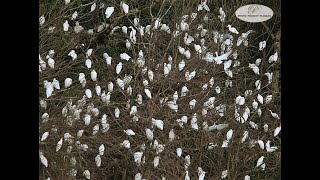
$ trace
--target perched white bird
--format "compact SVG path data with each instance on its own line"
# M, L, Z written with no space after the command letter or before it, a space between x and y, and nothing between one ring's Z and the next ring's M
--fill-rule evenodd
M181 97L182 97L186 96L187 92L189 92L188 88L186 87L188 86L183 86L181 90Z
M84 119L83 117L84 123L85 125L89 125L91 120L91 115L87 114L85 114Z
M131 145L129 140L125 140L121 143L120 144L120 145L126 147L124 148L130 149L130 145Z
M179 63L178 68L179 66L179 71L182 71L185 66L185 61L183 60Z
M151 82L152 82L154 78L154 74L152 70L149 69L148 72L148 77Z
M253 72L257 75L259 75L259 67L255 65L257 64L253 64L249 63L249 68L253 70Z
M264 142L262 140L258 140L257 142L260 148L263 149L264 149Z
M68 32L69 26L68 20L66 20L63 25L63 29L66 33L67 30Z
M39 19L39 25L42 26L45 22L45 18L43 14Z
M191 128L195 130L198 130L197 117L197 113L194 113L194 114L191 119Z
M56 152L57 152L61 149L63 141L63 138L61 138L58 142L56 146Z
M52 95L54 88L51 82L47 82L45 85L46 91L46 97L48 98Z
M220 94L221 92L221 88L218 86L216 86L215 90L217 94Z
M114 7L107 7L105 13L107 19L111 16L114 11Z
M112 56L111 58L107 53L104 53L103 56L106 60L107 65L111 65L112 60Z
M121 1L120 5L122 8L125 14L128 14L129 10L129 6L125 3Z
M103 145L102 143L99 147L99 155L102 156L103 156L105 149L104 143Z
M175 138L175 134L173 129L171 129L171 131L169 133L169 142L172 142Z
M188 171L186 171L185 179L183 180L190 180L190 177Z
M226 170L222 172L221 177L222 179L226 178L228 174L228 170Z
M269 128L268 124L265 124L263 127L265 132L268 132L268 128Z
M185 167L191 166L190 165L191 163L191 159L190 155L186 155L185 158ZM187 169L188 168L186 168L186 169Z
M256 167L258 167L262 165L264 160L264 156L262 156L257 160Z
M191 58L191 54L189 50L186 50L185 52L185 56L188 60L189 59Z
M180 157L181 157L182 153L182 149L181 148L177 148L176 151L177 156Z
M90 89L86 89L85 92L85 96L86 94L87 98L91 98L92 97L92 93Z
M257 98L258 102L261 104L263 104L263 100L264 101L262 96L259 94L258 93Z
M100 167L101 165L101 157L99 153L95 158L95 162L97 167Z
M256 58L255 65L258 66L260 65L262 60L260 59L262 58L258 58L257 60Z
M198 172L199 180L204 180L205 174L206 172L201 169L203 168L199 167L198 168Z
M139 167L140 165L142 161L141 162L142 158L143 152L135 152L134 155L134 160L137 164Z
M262 51L266 46L266 41L263 41L259 42L259 51Z
M47 138L49 134L49 132L46 132L42 134L40 142L41 141L45 141Z
M276 62L278 59L278 54L276 51L275 54L271 55L268 60L269 63Z
M232 137L233 133L233 130L231 128L227 133L227 138L228 142Z
M242 143L244 143L244 142L248 137L248 131L244 131L243 136L241 140Z
M241 96L237 96L235 101L236 103L237 104L241 106L242 105L245 103L245 98Z
M123 60L129 61L129 60L131 57L126 53L121 53L120 55L120 59Z
M230 24L228 25L227 26L230 32L235 34L239 34L239 33L236 28L232 27L231 26Z
M281 130L281 126L280 126L276 128L275 127L274 133L274 137L278 136L278 134L279 134Z
M48 61L48 65L52 70L54 68L55 62L52 58L49 58Z
M267 152L271 153L278 149L278 148L274 146L270 147L270 141L269 139L266 143L266 148Z
M88 58L85 62L85 64L89 70L92 66L92 61L89 59Z
M54 78L52 82L52 84L53 88L54 88L58 90L60 89L60 85L58 80L55 78Z
M255 83L256 89L259 90L260 90L261 86L261 81L260 80L256 80Z
M194 44L195 51L199 53L200 55L202 51L201 50L201 46L196 44Z
M152 118L152 124L156 126L158 129L163 130L163 126L164 124L162 120Z
M177 103L173 101L169 101L166 103L167 105L170 109L176 111L174 112L178 112L178 104L175 104Z
M100 86L96 84L95 89L97 95L100 96L101 94L101 87Z
M46 167L48 167L48 161L46 157L45 157L41 151L39 153L40 160L42 164Z
M120 110L117 106L114 111L115 118L119 118L120 114Z
M131 105L130 116L132 115L135 115L137 112L137 106L133 105L132 107Z
M68 54L68 56L71 56L72 60L75 60L77 57L77 53L76 55L75 50L71 50Z
M121 72L122 68L123 67L122 62L119 62L116 66L116 74L119 74Z
M97 81L97 72L94 70L92 70L91 73L91 77L92 81Z
M89 170L85 170L83 173L83 175L84 175L86 179L90 179L90 171Z
M87 58L90 57L93 51L93 49L91 48L86 51L86 56Z
M148 98L151 99L152 97L151 93L149 89L145 88L144 91Z
M127 39L126 38L126 43L125 44L127 49L130 49L131 47L131 42Z
M76 11L72 14L71 19L71 20L75 20L78 15L78 12Z
M197 101L195 100L197 99L192 99L189 103L190 109L193 109L195 106Z
M152 133L151 129L147 128L145 129L146 131L146 135L148 140L151 141L153 140L153 131Z
M63 0L65 1L65 5L68 5L70 2L70 0Z
M159 164L160 156L156 156L156 158L155 156L153 162L154 168L157 168Z
M119 87L123 90L124 90L124 85L125 87L124 81L119 78L116 79L118 80L116 80Z
M133 180L142 180L142 174L141 173L137 173L135 176L135 179Z
M265 102L266 104L270 103L272 99L272 95L267 95L265 98Z
M127 30L128 28L126 26L122 26L121 28L123 33L126 34L127 34L128 31Z
M129 136L134 136L135 134L135 132L133 130L129 129L123 131Z
M176 102L178 98L178 92L176 90L173 95L173 101Z
M258 104L255 100L252 102L252 106L255 111L258 107Z
M194 40L195 39L191 36L187 34L189 33L185 33L184 40L185 45L189 46Z
M250 180L250 176L248 175L247 174L244 178L244 180Z
M262 113L262 111L260 107L259 107L257 111L258 116L261 117Z
M266 75L268 79L268 84L272 83L273 72L272 74L272 72L270 73L268 72L263 74Z

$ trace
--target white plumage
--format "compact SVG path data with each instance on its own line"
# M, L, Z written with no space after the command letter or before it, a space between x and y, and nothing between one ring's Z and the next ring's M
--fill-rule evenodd
M90 74L91 74L91 77L92 81L97 81L97 72L94 70L92 70Z
M123 131L129 136L134 136L135 134L135 132L133 130L129 129Z
M69 26L68 20L66 20L63 25L63 29L66 33L67 30L68 32Z
M123 60L129 61L129 60L131 57L126 53L121 53L120 55L120 59Z
M156 126L158 129L163 130L163 126L164 124L162 120L152 118L152 124Z
M52 58L49 58L48 61L48 65L52 70L54 68L55 62Z
M262 96L259 94L258 93L257 98L258 102L261 104L263 104L264 101Z
M108 84L108 90L109 92L113 92L113 90L114 86L112 82L110 81Z
M86 94L87 98L91 98L92 97L92 93L90 89L86 89L85 92L85 96Z
M145 90L144 88L144 91L148 98L151 99L152 97L150 90L146 88Z
M233 130L231 128L227 133L227 138L228 142L232 137L233 133Z
M42 134L40 142L41 141L42 141L46 140L49 134L49 132L46 132Z
M256 167L262 166L261 165L263 164L264 156L262 156L257 160Z
M124 90L124 81L119 78L117 78L117 83L119 87L123 90Z
M275 127L274 133L274 137L278 136L278 134L279 134L281 130L281 126L280 126L276 128Z
M97 167L100 167L101 165L101 157L99 153L95 158L95 162Z
M245 98L241 96L237 96L235 102L236 100L236 104L241 105L243 105L245 102Z
M169 133L169 142L172 142L175 138L175 134L173 129L171 129L171 131Z
M41 151L39 153L40 160L42 164L46 167L48 167L48 161L46 157L45 157Z
M101 144L99 147L99 155L103 156L102 155L104 154L105 148L104 144Z
M58 142L56 146L56 152L57 152L61 149L63 141L63 138L61 138Z
M122 66L122 62L119 62L116 66L116 74L119 74L121 72L123 64Z
M155 156L157 157L154 157L153 164L155 169L156 168L157 168L159 164L160 157L159 156Z
M229 25L227 25L228 28L230 32L235 34L239 34L239 33L235 27L231 27L230 23Z
M83 175L84 175L86 179L90 179L90 171L89 170L85 170L83 173Z
M176 151L177 156L180 157L181 157L182 153L182 149L181 148L177 148Z
M101 94L101 87L100 86L96 84L95 89L97 95L100 96Z
M144 129L146 130L146 135L148 140L151 141L153 140L153 132L148 128Z
M121 1L120 5L122 8L125 14L128 14L129 10L129 7L126 3L122 2Z
M182 71L184 69L185 65L185 61L183 60L179 63L178 68L179 66L179 71Z
M89 70L92 66L92 61L89 59L88 58L85 62L85 64Z
M114 7L107 7L105 13L107 19L111 16L114 11Z
M128 149L130 149L130 147L131 145L129 140L125 140L121 143L120 144L120 145Z
M115 118L119 118L120 114L120 110L117 106L114 111Z

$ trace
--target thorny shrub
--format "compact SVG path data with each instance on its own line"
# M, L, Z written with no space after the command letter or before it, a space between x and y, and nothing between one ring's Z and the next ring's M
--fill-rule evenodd
M274 16L268 21L261 23L245 23L236 18L234 12L239 7L252 1L234 1L154 0L143 1L71 0L40 0L40 11L39 42L39 86L40 100L39 129L40 179L184 179L188 175L192 179L201 179L205 174L205 179L249 179L280 179L281 138L279 133L281 129L280 112L280 1L254 1L269 6L274 12ZM113 12L108 19L106 14L107 7L115 7ZM238 34L233 33L227 28L229 24L239 30ZM125 60L120 58L120 53L126 53L132 58ZM123 131L132 129L135 135L129 136ZM183 85L189 90L181 97ZM128 13L123 9L124 2L129 6ZM181 157L177 156L177 147L182 149ZM257 167L258 159L263 156L263 162ZM261 51L262 41L266 41L266 46ZM147 135L146 129L153 134L153 137ZM137 158L137 152L143 152L142 156ZM123 27L127 27L127 34L123 33ZM97 86L101 88L101 92L96 93ZM118 109L120 113L118 118L115 113ZM162 120L163 129L158 125ZM151 98L148 93L145 89L150 90ZM190 164L186 161L190 156ZM120 72L116 73L117 65ZM111 60L111 65L106 62ZM185 63L184 68L181 61Z

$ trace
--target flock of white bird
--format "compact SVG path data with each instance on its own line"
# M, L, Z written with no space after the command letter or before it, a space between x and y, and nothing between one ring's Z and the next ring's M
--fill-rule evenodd
M132 123L140 121L144 118L139 112L146 110L140 108L146 101L154 100L163 110L168 108L181 118L175 119L164 119L153 117L149 119L151 126L141 127L144 131L135 131L129 128L123 129L124 134L122 142L113 146L125 147L128 151L133 146L141 148L133 153L131 159L138 166L143 166L148 160L145 155L147 148L155 153L155 157L150 157L154 168L160 168L167 144L179 140L174 128L170 127L167 140L159 140L154 131L164 132L168 126L167 123L173 123L178 127L187 131L221 132L225 135L221 142L209 142L206 150L210 151L216 148L227 148L235 142L234 134L241 134L240 143L246 144L249 149L258 144L260 157L256 156L256 166L251 168L260 168L263 172L268 164L268 157L279 148L270 144L278 137L281 129L279 109L267 105L274 101L273 95L264 90L273 83L273 72L262 72L261 64L272 66L279 59L278 52L274 52L268 59L259 58L248 64L243 66L255 75L256 79L253 87L235 96L233 104L224 104L222 96L227 88L232 88L235 82L231 82L237 75L236 71L244 62L237 59L238 53L237 47L249 45L249 34L256 32L251 30L242 33L234 27L228 24L225 32L220 33L215 30L205 29L203 25L199 24L196 33L192 34L190 30L191 24L197 17L198 13L211 11L205 0L196 7L197 12L182 16L180 23L174 27L161 23L161 18L156 18L150 25L142 26L138 17L133 19L134 24L130 27L122 26L113 27L112 33L116 33L117 29L127 38L124 44L128 51L121 53L117 56L109 56L107 52L100 55L105 62L105 66L112 67L116 78L105 85L101 83L101 72L95 69L96 66L92 56L95 48L88 48L84 55L85 59L73 49L69 51L68 56L74 61L83 61L83 66L87 68L89 73L80 72L77 78L65 77L64 85L60 86L59 77L43 80L44 92L44 97L40 97L41 117L41 124L49 123L51 116L47 111L48 101L62 92L68 91L78 84L84 94L79 94L78 101L69 101L62 107L62 116L67 126L83 127L74 135L70 132L65 132L56 143L55 152L65 150L70 154L75 148L85 152L91 149L97 149L95 159L88 160L95 162L97 169L107 162L102 162L106 145L102 144L95 148L81 142L82 134L92 125L91 135L113 133L110 118L119 121L130 121L121 117L129 117ZM145 66L150 59L145 58L143 50L139 48L137 57L131 54L129 50L134 48L140 37L146 36L151 37L158 32L165 32L176 39L182 38L184 44L180 44L177 48L178 56L168 56L168 63L158 64L156 70ZM193 57L200 57L201 61L205 61L209 64L214 64L216 68L222 67L225 74L225 86L215 83L215 77L211 77L208 82L203 82L202 89L208 95L204 101L193 94L192 87L193 80L199 76L199 70L188 66L192 61L196 61ZM180 89L176 89L173 94L163 94L159 96L156 91L152 91L155 77L159 76L163 79L169 78L172 72L183 73L185 79L181 79ZM186 154L184 147L178 146L175 151L177 158L182 158L185 171L184 180L195 179L203 180L211 172L198 166L197 177L191 177L189 167L192 163L190 154ZM115 91L123 92L123 98L127 98L125 107L114 107L113 115L103 112L99 106L94 106L93 99L108 106L119 99L112 97ZM40 78L42 73L51 69L56 69L55 62L55 50L50 50L47 55L39 55L39 68ZM132 75L128 75L122 70L127 66L135 66L141 69L141 77L147 77L142 80L142 91L137 92L132 82L136 81ZM74 33L78 33L85 30L77 20L79 12L75 11L71 16L70 20L65 20L62 26L64 32L70 32L70 21L75 22ZM216 115L221 118L231 111L234 115L234 119L218 124L200 120L201 118ZM87 179L91 178L90 166L81 172L75 168L78 161L76 157L72 156L70 162L73 168L69 171L71 176L76 176L79 172ZM49 131L42 132L40 124L40 132L39 143L46 143L47 138L52 134L56 134L58 130L54 127ZM100 5L98 9L103 9L106 18L112 18L117 8L110 6ZM40 162L46 167L50 166L50 159L45 158L48 154L39 149ZM219 46L220 52L207 47L208 36L213 38L213 43ZM266 48L266 41L262 41L257 44L251 44L257 47L257 54ZM127 15L130 11L129 5L122 1L119 9ZM145 144L135 144L133 137L138 136L145 136ZM226 22L226 13L220 7L218 18L221 22ZM239 126L247 126L251 128L240 131L228 127L235 123ZM259 119L264 114L274 121L271 126ZM250 138L249 131L256 131L262 136L257 139ZM221 173L221 179L228 177L228 171L226 166ZM135 180L143 180L143 172L136 172ZM89 29L88 33L100 32L105 26L94 29ZM180 100L187 97L192 97L188 104L182 104ZM59 29L59 27L49 26L48 34ZM40 26L44 25L46 18L42 15L39 19ZM90 10L91 13L96 10L97 4L92 2ZM260 74L267 76L268 82L264 83ZM187 107L183 111L190 114L181 115L181 107ZM88 87L87 82L95 84L95 88ZM250 180L250 175L248 174L241 178ZM162 179L171 179L169 175L163 175ZM203 22L208 21L208 16L204 15ZM65 5L69 6L70 0L65 0ZM271 131L273 136L266 135Z

